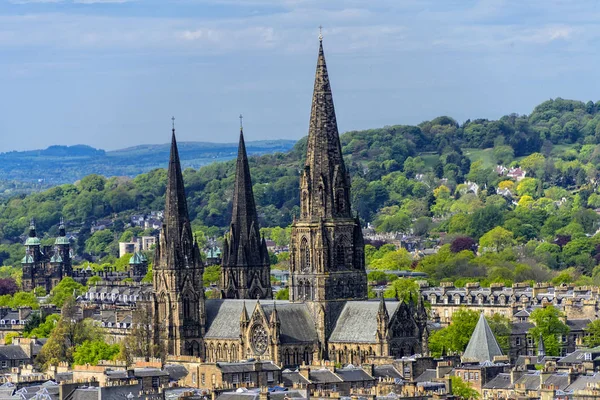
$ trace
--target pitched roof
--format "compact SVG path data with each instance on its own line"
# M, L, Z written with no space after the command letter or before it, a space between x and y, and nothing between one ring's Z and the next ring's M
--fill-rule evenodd
M247 308L252 309L256 306L256 300L218 299L206 299L206 306L207 328L205 338L212 339L238 339L240 334L240 320L245 300ZM280 339L282 343L294 343L313 342L317 340L317 334L315 328L315 324L310 314L306 304L300 303L291 303L287 301L276 301L277 313L281 322L280 335ZM268 303L260 303L268 322L273 308L273 302Z
M377 316L379 309L380 301L351 301L346 303L337 321L331 336L328 342L333 342L355 343L359 342L364 343L377 343ZM396 302L386 301L385 306L389 315L392 316L398 307L400 303Z
M507 389L511 387L511 381L510 374L508 373L499 373L498 375L491 380L486 383L483 387L485 389Z
M476 362L493 361L495 356L501 356L502 352L486 319L483 313L481 313L477 324L465 351L462 357L462 361Z

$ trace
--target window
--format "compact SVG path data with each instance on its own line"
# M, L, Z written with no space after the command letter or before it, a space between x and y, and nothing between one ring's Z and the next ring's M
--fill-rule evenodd
M160 385L160 378L156 376L152 377L152 387L154 388L158 388Z
M267 371L267 382L273 382L274 380L274 376L273 372L269 371L268 373Z
M206 381L205 383L205 373L201 373L201 384L204 385L205 385Z
M473 372L469 372L469 380L473 380L474 378Z
M517 337L515 341L515 345L518 346L522 345L521 344L521 338L519 337Z
M197 381L197 373L193 372L192 375L192 382L194 385Z
M586 353L585 352L584 357L586 361L590 361L592 360L592 356L591 353Z
M8 362L5 360L3 360L1 366L2 364L2 368L3 366L4 368L8 366Z
M460 297L458 296L457 295L454 299L456 305L459 305L460 303Z
M527 345L529 346L533 346L533 338L529 336L527 338Z
M248 373L244 373L244 382L248 384L251 382L250 374Z
M477 372L475 372L475 380L478 381L479 379L479 373Z
M232 383L237 385L238 383L239 385L239 374L233 374L232 379Z

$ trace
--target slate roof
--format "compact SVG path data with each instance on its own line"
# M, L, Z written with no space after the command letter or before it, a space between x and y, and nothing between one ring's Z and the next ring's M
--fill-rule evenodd
M526 390L538 390L540 386L540 371L535 371L535 372L522 375L515 383L515 385L524 385Z
M600 373L595 373L591 375L582 375L577 378L571 385L567 386L566 391L570 391L581 390L587 389L588 384L596 384L600 383Z
M217 400L258 400L259 396L259 391L257 390L245 391L240 391L224 392L220 394L217 398ZM299 399L304 398L298 391L289 391L274 391L269 393L270 399L273 400L282 400L286 397L291 398L295 398Z
M478 322L462 357L462 361L477 362L493 361L495 356L501 356L502 352L492 331L483 313L481 313Z
M422 374L417 377L414 381L418 383L419 382L428 382L432 381L436 378L437 374L435 369L426 369Z
M240 321L244 300L206 299L206 306L207 328L205 339L239 339L240 333ZM313 320L306 305L302 303L291 303L287 301L276 301L277 313L281 323L280 334L280 339L283 344L290 343L296 343L313 342L317 340L317 334ZM268 321L273 308L273 302L264 301L261 305ZM255 308L256 300L245 300L247 309L250 315Z
M287 387L292 387L294 383L299 384L301 384L306 385L310 383L307 379L302 376L298 371L294 371L284 370L282 373L282 383Z
M485 389L509 389L511 386L511 381L510 374L508 373L500 373L495 377L491 380L486 383L483 387Z
M356 382L369 381L373 381L376 379L370 375L364 370L362 368L350 367L344 367L346 368L337 369L335 373L345 382Z
M568 327L569 327L571 331L584 330L591 321L590 319L567 319L566 323Z
M374 369L374 377L377 378L384 378L391 377L389 378L399 379L403 378L402 374L392 365L391 364L389 365L383 365L375 366Z
M137 377L150 377L165 376L169 376L169 373L160 369L156 368L135 368L134 371L134 376Z
M327 369L320 369L318 370L311 370L309 373L309 378L311 382L316 383L338 383L343 382L341 378L331 371Z
M5 345L0 347L0 360L25 360L30 359L20 346L16 345Z
M255 362L247 362L229 363L225 363L221 362L216 365L225 373L230 373L249 372L255 370ZM257 361L262 366L262 370L269 371L277 371L281 369L278 366L269 361L267 362Z
M167 364L164 366L164 370L169 374L171 380L176 381L177 381L186 377L189 373L185 366L180 364Z
M592 359L600 354L600 347L596 347L589 349L579 349L558 360L558 363L563 364L580 364L584 362L586 353L590 353L592 355Z
M359 343L377 343L377 315L380 301L351 301L346 303L338 319L329 341L330 342ZM388 314L391 317L398 307L400 303L396 301L386 301L385 303Z
M534 324L529 322L517 322L512 324L512 328L511 333L515 335L522 335L527 334L528 330L534 327Z

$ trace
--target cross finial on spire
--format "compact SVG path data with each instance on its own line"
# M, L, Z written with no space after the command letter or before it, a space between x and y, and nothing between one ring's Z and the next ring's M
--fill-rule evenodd
M175 131L175 118L173 115L171 119L172 121L172 130Z
M243 115L241 114L239 115L240 123L240 131L243 131Z
M319 40L321 41L323 40L322 29L322 25L320 25L319 28Z

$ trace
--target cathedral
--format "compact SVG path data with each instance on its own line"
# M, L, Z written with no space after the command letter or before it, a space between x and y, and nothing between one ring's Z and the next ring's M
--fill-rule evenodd
M352 214L350 198L350 177L343 160L332 95L321 38L320 39L308 138L306 162L300 177L301 214L293 221L290 248L290 280L288 301L272 301L269 259L264 239L260 237L258 221L243 133L240 137L233 197L232 220L224 244L220 283L220 299L205 299L202 264L199 248L192 235L175 133L173 128L166 195L165 218L155 253L151 312L153 320L155 342L171 356L193 356L209 362L255 359L271 360L282 366L295 366L328 359L343 364L359 364L383 357L401 357L418 353L427 354L427 314L421 297L407 301L368 300L363 238L358 216Z

